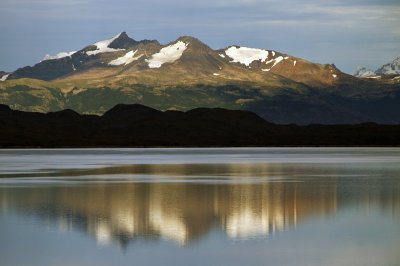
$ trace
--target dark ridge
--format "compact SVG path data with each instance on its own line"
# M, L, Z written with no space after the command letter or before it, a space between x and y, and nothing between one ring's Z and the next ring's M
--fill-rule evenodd
M62 59L52 60L46 60L41 62L37 64L32 67L28 66L18 69L11 74L8 79L27 78L31 78L49 81L68 74L73 71L73 65L72 61L70 57L60 58Z
M62 115L75 116L79 116L81 115L73 110L69 109L65 109L60 111L54 112L50 112L46 114L51 115Z
M82 119L83 117L78 113L70 109L67 109L56 112L51 112L46 114L48 117L52 117L60 119Z
M127 49L138 44L139 42L135 40L130 38L126 33L127 32L122 32L119 37L112 42L111 42L109 46L110 48L119 49Z
M9 106L2 104L0 104L0 112L11 112L12 110Z
M112 125L118 124L122 124L131 123L143 119L147 119L156 116L162 113L155 109L145 106L138 104L119 104L114 107L108 111L101 117L101 121L105 123L114 124Z
M16 111L5 105L0 105L0 147L4 148L15 147L154 147L158 146L171 147L201 147L276 146L400 146L400 125L379 125L375 123L365 123L357 125L325 125L315 124L306 126L290 125L279 125L267 122L254 113L248 111L230 110L219 108L199 108L184 112L170 110L163 112L138 104L129 105L119 104L101 116L87 115L81 115L72 110L65 110L46 114Z
M156 110L156 109L139 104L118 104L106 112L104 113L103 117L119 115L125 115L132 112L136 114L143 113L147 114L148 113L160 113L160 111Z
M111 42L109 46L110 48L119 49L128 49L139 44L158 43L158 41L154 40L145 40L137 41L129 37L126 33L127 32L122 32L119 37L112 42Z
M195 117L198 119L202 119L209 120L218 119L223 116L225 121L227 120L234 121L238 119L243 121L244 123L255 124L263 124L267 123L266 121L256 114L252 112L248 111L240 110L229 110L221 108L196 108L186 112L187 115Z

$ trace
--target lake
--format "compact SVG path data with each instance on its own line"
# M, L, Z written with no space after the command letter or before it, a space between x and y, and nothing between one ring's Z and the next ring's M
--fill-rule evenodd
M400 265L400 148L222 148L218 149L65 149L43 150L0 150L0 265L193 265L310 265L393 266Z

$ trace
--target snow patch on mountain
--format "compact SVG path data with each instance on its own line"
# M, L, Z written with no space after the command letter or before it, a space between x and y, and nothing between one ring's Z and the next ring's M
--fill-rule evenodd
M6 81L10 74L5 74L7 75L3 75L0 79L1 83L2 82Z
M135 58L135 54L136 54L138 50L134 51L131 51L127 53L123 56L109 62L108 65L118 66L121 65L127 65L131 63L136 60L137 60L143 56L144 55L140 55L136 57Z
M176 42L176 43L163 48L157 53L153 54L151 58L146 60L148 64L149 68L159 68L165 63L170 63L174 62L180 58L185 50L187 49L188 43L181 41Z
M284 60L286 59L282 56L277 56L279 57L270 60L266 62L266 65L268 65L272 63L274 64L269 68L269 70L268 71L275 67L278 64Z
M55 55L46 54L44 58L43 57L43 61L47 60L62 59L60 58L71 57L74 53L75 55L76 51L73 51L69 52L61 52Z
M261 62L265 62L269 55L269 52L266 50L244 47L239 47L232 46L225 51L226 55L233 59L231 62L244 64L244 65L248 66L254 61L261 60Z
M101 53L112 52L126 50L124 49L119 49L109 48L108 46L114 41L118 38L119 38L122 33L119 33L119 34L112 38L107 40L100 41L92 45L95 46L96 46L96 50L92 51L87 51L86 54L90 56L91 55L95 55Z

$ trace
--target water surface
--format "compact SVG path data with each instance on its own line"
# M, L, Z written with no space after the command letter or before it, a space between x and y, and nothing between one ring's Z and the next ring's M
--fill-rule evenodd
M100 149L46 150L0 150L0 265L364 265L400 265L400 149L380 148L304 148L242 149Z

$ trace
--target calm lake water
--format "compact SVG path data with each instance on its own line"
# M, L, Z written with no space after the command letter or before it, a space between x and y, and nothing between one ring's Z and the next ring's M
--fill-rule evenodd
M269 148L243 149L89 149L57 150L0 150L0 265L222 265L288 265L393 266L400 265L400 149L380 148Z

